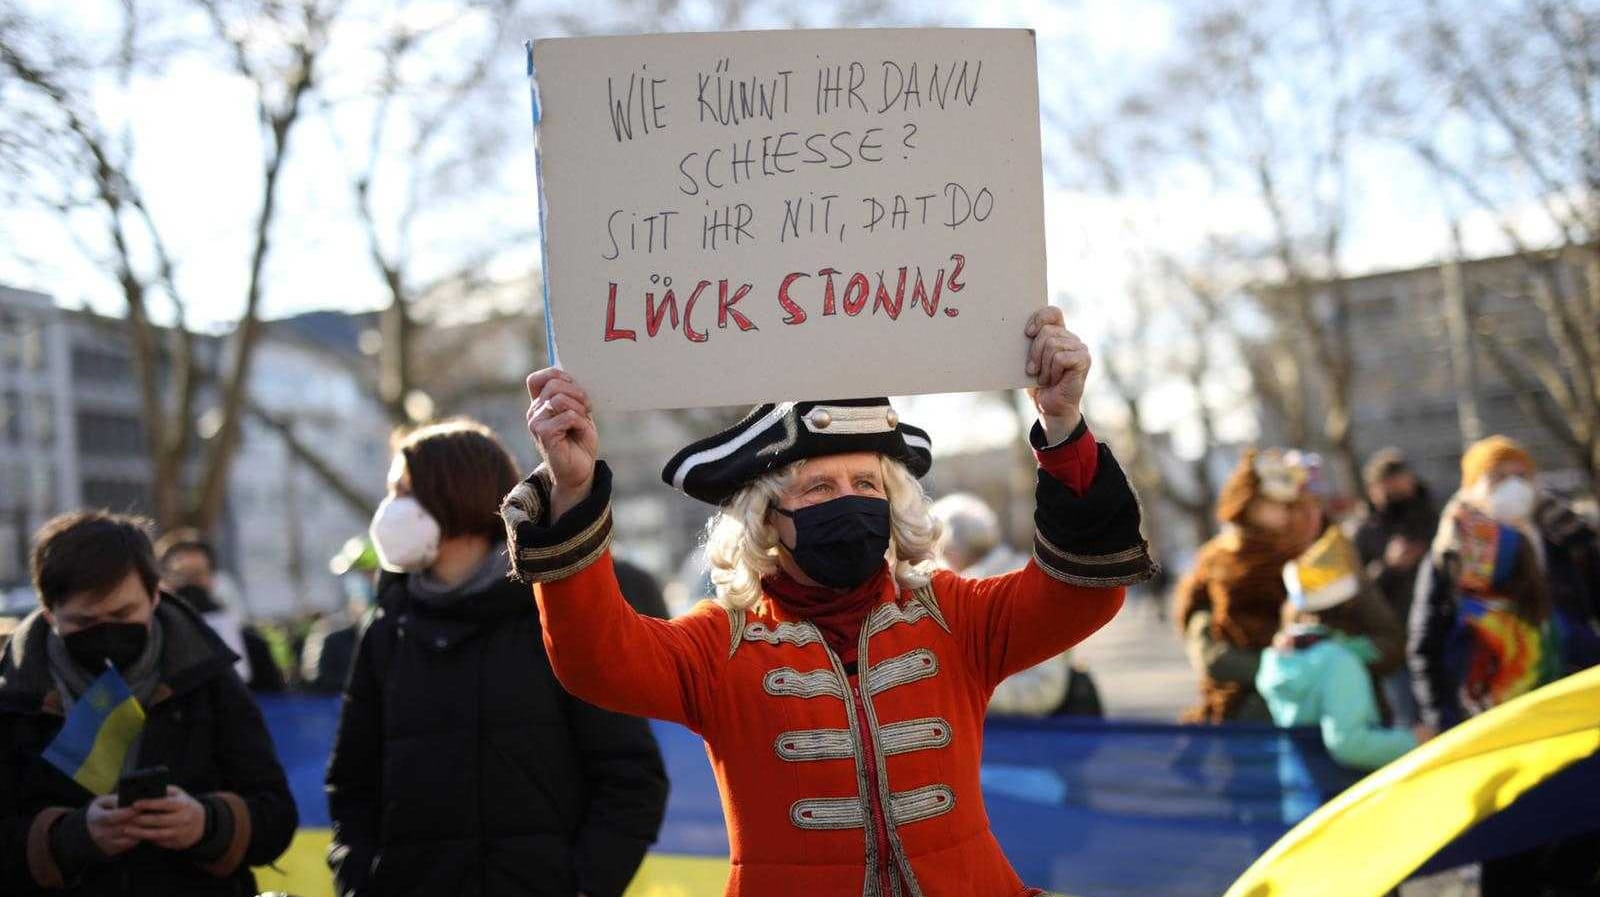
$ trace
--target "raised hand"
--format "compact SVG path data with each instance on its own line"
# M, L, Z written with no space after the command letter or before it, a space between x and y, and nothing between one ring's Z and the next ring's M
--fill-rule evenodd
M1035 378L1037 385L1028 390L1037 410L1048 441L1054 443L1070 435L1081 420L1081 403L1092 360L1089 350L1080 338L1065 328L1063 312L1057 307L1046 306L1033 314L1026 325L1025 335L1030 338L1026 366L1027 374Z
M552 476L552 520L583 500L589 493L598 454L598 435L586 393L565 371L551 367L530 374L526 382L531 401L526 417L529 431Z

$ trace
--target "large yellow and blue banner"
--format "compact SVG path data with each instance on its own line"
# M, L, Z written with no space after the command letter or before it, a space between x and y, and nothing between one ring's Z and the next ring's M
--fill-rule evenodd
M1546 841L1600 828L1600 668L1594 668L1510 701L1468 721L1378 771L1320 808L1259 859L1227 892L1227 897L1379 895L1389 891L1440 850L1466 861L1517 852Z
M1293 827L1359 778L1332 763L1315 730L1286 730L1254 725L1204 727L1083 720L994 720L986 725L983 776L984 797L994 832L1025 883L1078 897L1216 897ZM679 726L653 724L672 783L665 825L627 897L699 897L722 893L727 871L728 844L721 806L701 739ZM281 698L261 702L291 781L305 828L277 869L259 871L261 886L304 897L330 897L332 890L325 859L330 823L321 784L337 722L337 698ZM1518 798L1512 811L1491 817L1434 855L1427 868L1443 868L1519 849L1518 837L1546 837L1581 824L1600 828L1600 757L1591 757ZM1431 825L1427 814L1408 813L1414 826ZM1589 805L1572 796L1587 786Z
M120 777L128 750L143 729L145 714L123 679L114 668L109 667L82 694L72 705L61 729L44 753L43 758L95 795L106 795L114 790Z

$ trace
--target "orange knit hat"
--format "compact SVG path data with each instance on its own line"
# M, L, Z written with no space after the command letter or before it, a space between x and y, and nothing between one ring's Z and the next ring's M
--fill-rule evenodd
M1536 469L1534 459L1517 440L1501 435L1495 435L1477 441L1468 448L1461 458L1462 489L1470 488L1498 464L1507 461L1518 461L1528 466L1530 470Z

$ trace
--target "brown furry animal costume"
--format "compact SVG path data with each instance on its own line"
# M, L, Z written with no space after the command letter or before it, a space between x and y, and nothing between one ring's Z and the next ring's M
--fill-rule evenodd
M1269 645L1280 624L1281 607L1287 596L1281 569L1317 537L1321 518L1313 500L1303 494L1305 472L1286 463L1278 453L1247 450L1220 493L1216 514L1224 530L1198 550L1193 567L1177 587L1174 617L1190 644L1191 655L1201 672L1201 704L1184 715L1186 722L1215 722L1258 715L1246 707L1254 704L1263 719L1265 709L1255 694L1253 683L1256 654ZM1246 512L1258 498L1290 506L1288 525L1279 531L1257 527Z

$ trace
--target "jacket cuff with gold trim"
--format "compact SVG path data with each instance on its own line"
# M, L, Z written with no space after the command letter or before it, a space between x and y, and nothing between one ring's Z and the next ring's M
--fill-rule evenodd
M557 580L573 575L596 561L610 546L612 527L610 500L612 476L607 463L597 460L589 496L554 521L549 521L551 485L548 470L543 466L510 493L502 503L501 514L507 528L507 543L515 576L522 581L531 583Z
M1093 479L1080 494L1043 469L1037 473L1034 560L1051 577L1071 585L1099 588L1134 585L1149 580L1157 570L1140 531L1142 516L1139 500L1108 446L1097 442ZM1043 448L1043 431L1036 423L1029 437L1036 449ZM1067 443L1087 435L1087 427L1081 424Z

